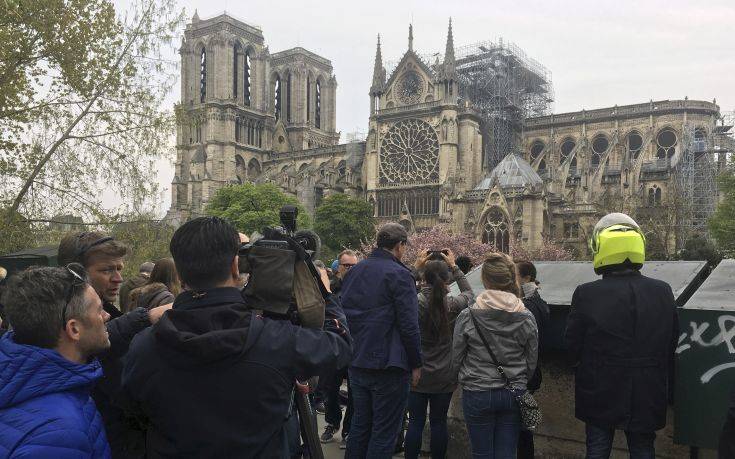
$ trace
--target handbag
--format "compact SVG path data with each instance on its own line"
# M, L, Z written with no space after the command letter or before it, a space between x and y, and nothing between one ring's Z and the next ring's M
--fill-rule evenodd
M542 418L541 410L537 402L531 393L527 390L518 390L511 387L510 381L504 371L502 365L498 363L496 356L490 347L477 322L472 310L470 308L469 313L476 330L491 358L493 364L497 367L498 371L505 382L505 388L510 391L519 406L521 417L521 424L524 430L534 431L540 423Z

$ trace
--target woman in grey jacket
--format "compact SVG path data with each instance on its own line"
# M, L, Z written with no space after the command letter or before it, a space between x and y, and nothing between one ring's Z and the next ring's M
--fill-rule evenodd
M473 458L488 458L505 459L515 458L520 426L520 411L513 395L516 391L525 391L528 380L536 367L538 346L537 327L532 314L524 306L520 296L515 266L512 260L506 254L494 253L487 256L482 266L481 279L486 290L479 294L475 304L460 313L455 326L452 351L453 369L458 375L459 382L462 387L463 409L471 444ZM478 332L482 333L510 381L509 386L498 371Z
M427 405L431 406L429 418L431 428L430 447L432 459L445 458L448 440L447 423L447 413L452 394L456 388L456 375L452 372L451 363L452 332L457 315L474 300L474 294L462 271L457 267L454 254L450 250L446 250L446 254L442 254L444 261L426 261L426 255L420 259L416 267L422 274L423 286L418 296L422 352L424 359L420 380L410 393L408 401L409 422L405 440L405 457L411 459L418 458L421 447L422 434L426 418ZM448 296L448 285L452 280L456 281L461 293L456 296Z

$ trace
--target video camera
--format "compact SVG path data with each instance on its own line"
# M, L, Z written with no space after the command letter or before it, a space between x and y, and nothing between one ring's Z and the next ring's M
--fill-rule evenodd
M250 273L250 279L243 291L243 296L252 308L263 310L265 314L275 318L284 318L308 328L321 328L323 324L325 303L328 293L322 283L319 272L311 260L319 251L321 243L317 234L307 230L296 231L298 208L287 204L280 211L281 227L268 227L263 230L263 237L249 243L243 244L239 251L240 273Z
M298 325L309 328L322 328L325 318L325 303L328 293L312 260L318 254L321 243L317 234L308 230L296 231L298 209L294 206L286 205L280 211L281 227L269 227L264 229L263 237L242 245L239 251L239 269L241 273L250 273L250 279L243 291L243 297L252 308L262 310L263 314L272 318L289 320ZM292 397L299 415L301 433L312 459L323 459L323 455L317 429L316 415L306 394L294 391ZM312 387L317 387L317 379L308 384Z

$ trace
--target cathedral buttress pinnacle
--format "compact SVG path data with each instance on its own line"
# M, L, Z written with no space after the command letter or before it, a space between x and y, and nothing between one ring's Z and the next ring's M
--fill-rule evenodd
M376 54L375 58L372 85L370 90L371 94L377 94L382 93L383 89L384 89L386 73L382 63L382 55L381 50L380 35L378 35Z
M413 51L413 31L412 24L410 24L409 27L409 36L408 49L409 51Z
M456 78L456 68L453 36L452 25L452 21L450 17L444 59L444 78L448 80Z

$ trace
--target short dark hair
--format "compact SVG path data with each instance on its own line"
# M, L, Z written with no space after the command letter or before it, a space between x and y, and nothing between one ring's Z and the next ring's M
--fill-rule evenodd
M537 271L535 265L531 261L525 260L520 260L515 262L518 270L519 277L529 277L532 282L536 282Z
M339 254L337 258L338 262L341 262L341 258L344 256L348 256L357 257L357 253L354 251L350 249L346 249L339 253Z
M92 232L71 233L65 236L60 242L57 255L57 262L60 266L64 266L70 263L79 263L87 267L90 258L95 255L103 255L115 258L125 258L129 253L129 249L124 243L102 233L92 231Z
M31 267L11 277L2 297L5 316L15 333L14 338L17 343L52 349L57 345L66 320L83 317L89 305L84 299L85 288L75 288L76 279L66 268L50 267ZM66 318L62 317L66 299L70 288L74 288L66 313Z
M199 217L185 223L176 230L171 240L169 248L175 263L180 278L186 286L195 289L204 289L214 287L227 280L230 275L230 266L238 251L241 244L238 231L227 221L218 217Z
M408 234L405 228L401 225L397 223L387 223L380 228L377 235L377 248L392 249L399 243L406 243L408 240Z
M456 264L464 274L466 274L473 268L473 264L471 260L468 256L464 255L460 255L462 256L457 257L455 261Z

